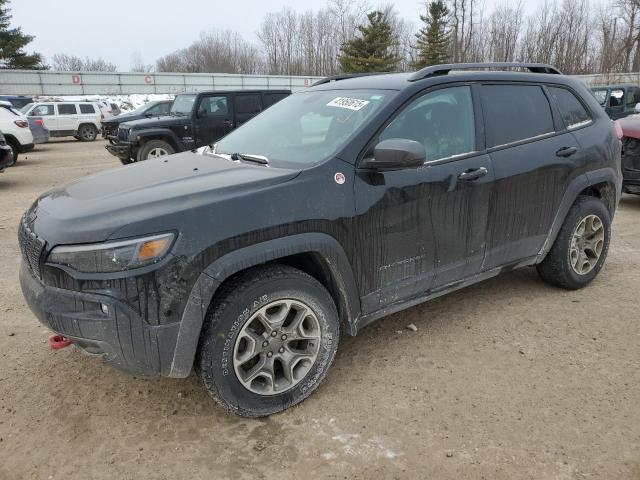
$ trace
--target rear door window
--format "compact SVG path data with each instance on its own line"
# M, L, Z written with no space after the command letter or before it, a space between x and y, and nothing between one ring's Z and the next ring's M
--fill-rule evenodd
M58 111L59 115L73 115L77 114L77 112L75 104L58 104Z
M481 90L482 96L485 125L487 132L488 147L501 146L524 140L531 139L546 134L554 132L553 118L550 105L541 87L532 85L483 85Z
M261 106L260 95L256 94L250 95L236 95L236 114L258 114L261 110Z
M583 105L573 93L565 88L557 87L547 87L560 112L566 127L570 129L579 127L591 121L591 117Z
M89 104L80 104L79 106L81 114L93 114L95 113L95 109L93 105Z

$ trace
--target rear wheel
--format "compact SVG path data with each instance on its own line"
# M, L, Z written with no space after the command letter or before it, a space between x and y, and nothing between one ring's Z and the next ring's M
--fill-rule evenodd
M611 225L610 214L603 202L599 198L588 196L580 196L569 211L562 227L551 249L544 260L537 267L538 272L543 280L558 287L574 290L584 287L596 277L604 264L608 251L611 232Z
M174 154L175 152L172 146L168 143L162 140L151 140L147 142L139 149L137 159L138 161L142 161L159 157Z
M208 317L201 338L196 367L205 386L214 399L227 410L238 415L252 417L269 415L286 409L302 401L313 392L325 377L336 353L339 336L339 322L336 307L327 291L317 280L298 270L287 266L267 266L250 270L227 283L216 297L214 307Z
M97 136L98 132L97 128L91 124L84 124L79 127L78 132L77 138L81 141L86 142L95 140Z

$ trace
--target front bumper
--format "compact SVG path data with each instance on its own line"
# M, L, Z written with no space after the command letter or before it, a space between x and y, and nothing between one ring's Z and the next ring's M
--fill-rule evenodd
M131 145L109 144L104 146L110 154L115 156L126 160L132 157L132 149Z
M49 329L70 339L74 344L90 354L101 357L107 364L132 374L141 375L159 375L168 376L171 371L180 322L160 325L150 325L135 311L125 303L117 298L104 292L80 292L44 285L32 272L23 259L20 271L20 284L27 303L40 322ZM106 313L102 308L106 305Z

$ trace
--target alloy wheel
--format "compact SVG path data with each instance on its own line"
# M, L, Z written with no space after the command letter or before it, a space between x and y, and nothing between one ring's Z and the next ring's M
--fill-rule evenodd
M147 157L148 158L156 158L162 156L168 155L168 151L163 148L157 147L155 148L151 149Z
M595 268L601 255L604 246L605 232L604 226L602 220L596 215L588 215L581 220L576 227L571 238L571 245L569 251L569 257L570 263L574 271L579 275L586 275Z
M234 346L233 361L236 376L243 386L252 392L262 395L273 395L282 393L295 387L312 368L318 355L321 338L320 324L317 317L311 308L301 301L290 299L282 299L267 304L254 313L244 325L239 333Z

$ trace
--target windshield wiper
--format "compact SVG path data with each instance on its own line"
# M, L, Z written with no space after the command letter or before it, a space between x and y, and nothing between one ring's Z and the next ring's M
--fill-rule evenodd
M236 161L240 160L244 160L250 162L266 165L270 162L267 157L260 155L243 154L239 153L234 153L231 155L231 159Z

